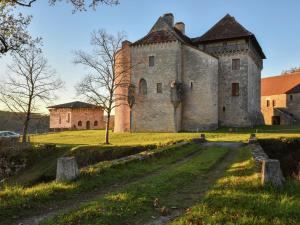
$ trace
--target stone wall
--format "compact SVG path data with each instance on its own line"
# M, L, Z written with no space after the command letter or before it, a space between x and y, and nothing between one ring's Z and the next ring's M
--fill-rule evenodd
M132 78L131 83L137 87L135 91L136 103L133 107L132 112L132 131L170 132L176 132L181 130L180 123L181 114L180 105L175 112L174 107L171 101L171 90L170 85L175 80L181 81L181 67L180 44L177 42L172 42L168 43L161 43L153 45L139 46L132 47L132 65L140 64L132 68ZM143 95L139 94L139 83L142 78L146 80L147 84L147 95ZM153 67L149 67L148 62L149 56L155 56L155 64ZM157 93L157 83L162 83L162 93Z
M72 127L71 118L71 109L50 109L50 129L56 128L65 129L69 129ZM68 119L68 114L70 118Z
M197 49L187 46L183 46L183 73L184 95L182 113L182 130L187 131L193 131L211 129L216 129L218 126L218 60L215 58Z
M248 113L248 69L249 57L246 51L241 53L231 54L224 54L219 56L219 124L223 126L250 126L251 122ZM239 83L239 96L232 96L232 83ZM240 70L232 70L232 59L240 59Z
M287 97L287 110L291 113L299 120L300 120L300 93L296 93L292 94L288 94Z
M274 110L273 101L275 101L275 107L278 108L278 107L282 108L286 108L286 94L281 94L281 95L263 96L261 98L261 111L263 115L264 123L264 124L268 125L272 125L272 118L273 116L277 116L275 111ZM267 106L267 101L269 101L269 106Z

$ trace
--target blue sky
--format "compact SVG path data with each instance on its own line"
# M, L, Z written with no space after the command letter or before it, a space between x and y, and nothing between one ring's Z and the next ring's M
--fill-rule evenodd
M74 86L85 74L84 68L72 65L73 51L78 49L89 50L90 33L95 29L102 28L113 34L119 31L126 31L129 41L134 41L142 37L147 33L158 17L168 12L173 12L176 21L185 21L187 35L191 37L200 36L205 32L226 14L229 13L237 19L242 25L255 34L267 57L264 64L263 76L277 75L283 70L300 65L300 31L299 27L300 17L300 0L247 0L165 0L120 0L121 5L100 7L95 11L80 12L72 13L72 7L64 3L58 3L56 7L49 7L46 0L40 0L31 8L21 10L25 13L32 14L33 20L29 30L33 36L42 36L44 44L44 53L52 67L56 70L58 75L66 82L65 90L60 93L61 97L57 102L76 100ZM0 77L6 73L6 64L10 62L9 56L0 58Z

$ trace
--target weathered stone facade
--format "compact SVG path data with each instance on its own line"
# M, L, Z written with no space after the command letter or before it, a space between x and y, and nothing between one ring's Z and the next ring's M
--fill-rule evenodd
M222 31L209 31L201 37L191 39L185 35L185 25L181 22L174 24L173 14L167 14L159 18L148 34L143 38L131 44L127 42L120 52L130 58L131 70L129 74L131 86L135 87L134 94L135 103L132 107L127 106L117 107L115 114L115 132L131 131L170 132L207 130L215 129L219 126L249 126L261 123L260 102L260 78L264 55L254 36L239 25L234 19L228 15L217 24ZM208 38L212 32L221 33L226 37L212 39ZM179 101L174 102L172 98L175 83ZM117 89L116 93L128 93L128 86ZM233 83L237 83L238 94L233 97ZM221 29L230 30L232 24L233 34L224 33ZM238 67L233 70L233 62L238 58ZM236 32L242 32L243 35L237 35Z

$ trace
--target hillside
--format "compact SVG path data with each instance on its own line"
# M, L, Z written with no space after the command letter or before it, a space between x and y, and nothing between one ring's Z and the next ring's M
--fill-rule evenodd
M0 111L0 131L3 130L8 130L13 131L18 133L22 133L23 123L23 121L25 117L25 115L21 113L16 113L5 111ZM29 133L39 133L43 132L48 131L49 125L49 117L48 115L38 114L36 113L32 115L32 119L29 128Z

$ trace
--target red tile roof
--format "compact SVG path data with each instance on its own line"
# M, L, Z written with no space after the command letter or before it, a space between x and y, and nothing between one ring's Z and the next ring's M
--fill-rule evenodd
M300 93L300 71L297 72L288 74L285 74L278 76L263 78L262 77L261 84L261 94L262 96L266 96L284 94L296 93Z

